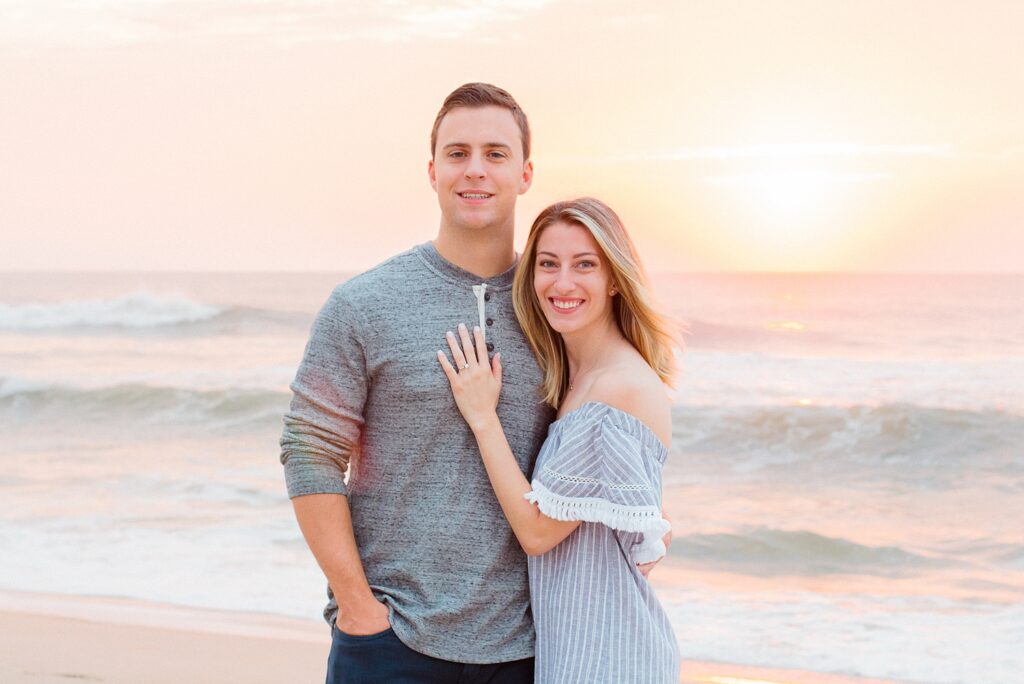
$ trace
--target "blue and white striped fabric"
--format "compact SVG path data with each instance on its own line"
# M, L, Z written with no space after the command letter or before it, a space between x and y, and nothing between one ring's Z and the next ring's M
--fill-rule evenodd
M634 416L603 403L589 402L553 423L536 463L531 492L526 495L544 514L556 519L585 521L571 535L545 555L529 558L531 603L537 635L535 681L539 684L665 684L678 682L680 662L677 642L669 621L647 581L635 564L657 559L666 552L661 539L669 525L661 516L661 468L667 455L665 447L649 427Z

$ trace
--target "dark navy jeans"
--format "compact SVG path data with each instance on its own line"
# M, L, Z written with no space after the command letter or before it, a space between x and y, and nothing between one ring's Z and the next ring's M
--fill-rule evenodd
M391 629L377 634L362 636L350 636L332 626L332 644L328 662L326 684L533 684L534 659L530 658L504 663L480 665L458 663L439 659L416 652L401 642Z

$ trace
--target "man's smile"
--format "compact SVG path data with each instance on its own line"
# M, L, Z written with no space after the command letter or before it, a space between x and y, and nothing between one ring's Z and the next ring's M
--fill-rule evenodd
M465 191L457 193L461 198L468 200L486 200L493 196L493 194L480 191Z

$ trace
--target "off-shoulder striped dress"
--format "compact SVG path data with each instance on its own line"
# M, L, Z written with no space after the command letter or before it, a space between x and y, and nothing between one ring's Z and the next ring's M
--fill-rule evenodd
M537 458L529 500L536 502L543 513L555 519L584 521L572 534L546 554L528 559L531 603L537 636L535 674L536 684L674 684L679 681L679 649L668 618L636 564L657 559L666 552L661 539L669 525L661 516L661 471L667 449L649 427L634 416L603 403L589 402L554 422Z

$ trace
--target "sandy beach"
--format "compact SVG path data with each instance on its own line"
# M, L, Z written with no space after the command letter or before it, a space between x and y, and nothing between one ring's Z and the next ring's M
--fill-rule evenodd
M11 683L54 684L80 681L116 684L209 683L248 682L262 684L323 681L330 636L322 623L271 616L191 609L136 601L0 592L0 681Z
M0 591L0 681L10 684L67 684L71 682L102 682L110 684L155 684L188 682L192 684L247 684L318 683L323 681L330 636L321 622L264 615L192 609L137 601ZM693 661L685 661L681 681L685 684L886 684L886 680L842 677L810 672Z

